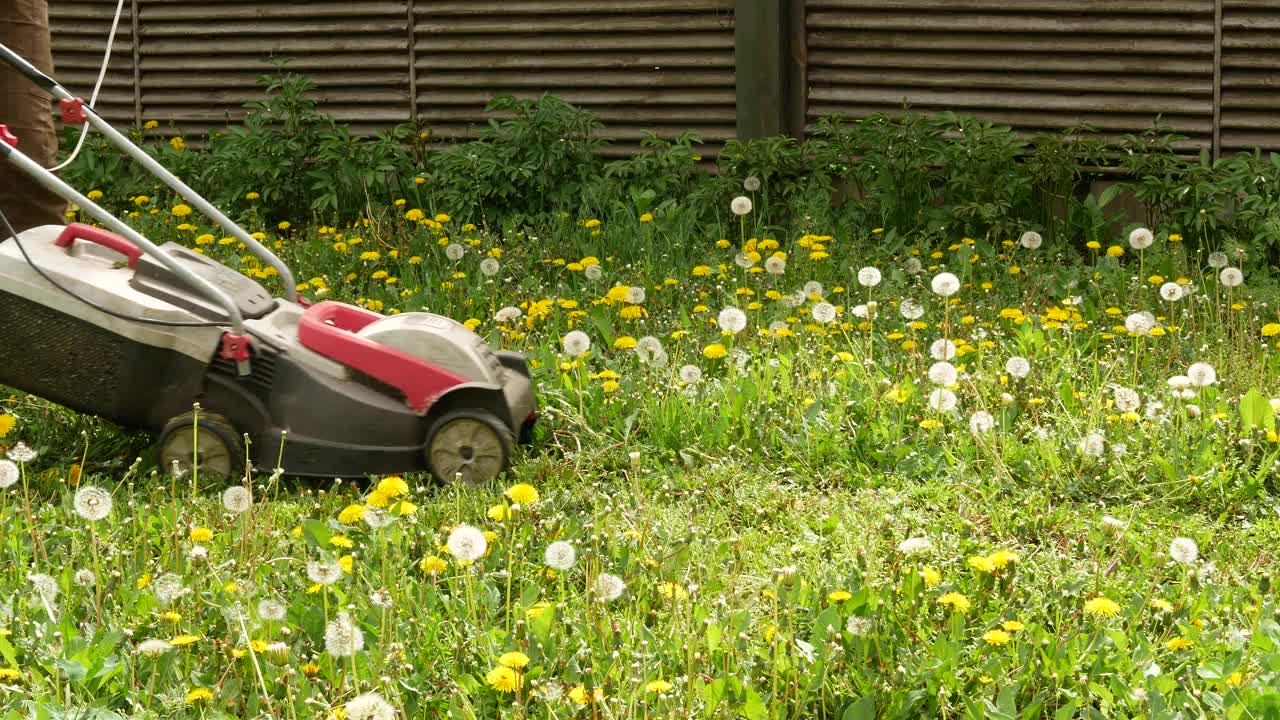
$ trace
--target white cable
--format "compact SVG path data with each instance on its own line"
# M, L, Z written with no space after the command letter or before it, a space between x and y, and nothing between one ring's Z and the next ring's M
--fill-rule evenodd
M117 6L108 37L102 63L89 103L91 109L95 108L97 99L105 78L120 18L121 18L125 0L118 0ZM90 130L88 123L81 123L82 130L75 148L65 161L49 170L56 172L66 167L73 162L82 148ZM138 42L136 37L133 42Z

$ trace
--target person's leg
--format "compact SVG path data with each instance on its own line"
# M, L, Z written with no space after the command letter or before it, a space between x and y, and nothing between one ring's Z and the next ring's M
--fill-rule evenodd
M0 123L6 124L19 139L19 150L47 167L55 164L57 145L50 96L7 65L0 61ZM0 41L46 73L53 71L47 0L0 0L0 11L5 19L0 24ZM0 161L0 208L18 232L40 225L63 223L66 206L61 199L49 193L4 161Z

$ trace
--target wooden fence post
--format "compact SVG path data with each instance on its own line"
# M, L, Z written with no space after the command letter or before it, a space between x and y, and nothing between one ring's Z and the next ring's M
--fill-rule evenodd
M788 33L787 28L789 16L787 0L737 0L735 12L735 67L738 140L746 140L779 134L784 131L786 114L786 95L784 66Z

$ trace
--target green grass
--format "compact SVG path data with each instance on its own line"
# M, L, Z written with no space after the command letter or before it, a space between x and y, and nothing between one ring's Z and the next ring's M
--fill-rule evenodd
M1142 257L1046 247L1031 252L1001 238L922 247L871 228L816 242L823 228L743 229L694 232L663 216L625 228L587 227L589 218L567 218L519 235L404 220L402 207L359 229L265 229L314 293L391 310L430 310L469 320L496 345L530 353L545 415L536 442L493 487L437 486L414 476L401 496L395 480L312 484L254 475L252 509L237 515L222 507L223 486L154 474L142 439L22 396L5 402L17 421L0 443L26 442L42 453L1 497L0 667L10 667L0 717L128 717L327 717L374 691L402 717L836 718L993 717L1277 717L1280 635L1271 577L1277 566L1275 379L1273 286L1250 275L1242 287L1223 289L1203 249L1187 249L1162 231ZM930 344L946 336L958 345L955 412L931 409ZM235 244L196 243L206 229L144 208L137 219L154 239L177 238L238 265ZM116 507L95 524L76 516L67 474L87 457L80 483L111 490ZM785 274L749 273L733 261L750 238L774 238L788 256ZM345 610L363 632L363 649L350 658L326 651L326 625ZM460 523L491 532L487 557L463 564L443 547ZM1218 379L1179 398L1166 381L1199 361L1214 366ZM331 586L315 588L305 563L350 556L350 568ZM548 572L542 554L556 540L573 543L577 561L567 573ZM1158 316L1162 333L1138 338L1123 331L1125 316L1146 309ZM657 336L669 358L662 368L641 363L629 340ZM381 529L341 514L352 505L385 505L394 520ZM964 285L949 304L930 291L930 279L947 269ZM722 335L715 316L734 305L749 319L741 334ZM578 358L564 355L561 339L571 328L587 332L593 346ZM135 651L144 639L197 638L153 658ZM1182 279L1196 291L1173 304L1158 297L1160 282ZM599 575L619 576L627 589L608 603L595 597ZM540 499L511 513L505 490L525 483ZM172 572L190 592L163 604L155 589ZM823 290L792 308L767 294L786 296L814 280ZM1130 416L1117 407L1117 385L1137 391L1141 404ZM816 323L812 309L823 300L840 307L835 323ZM859 287L857 269L870 265L884 272L878 287ZM521 670L498 671L500 656L517 650L529 659ZM32 573L52 575L57 597L35 595ZM1198 543L1197 558L1171 558L1175 537ZM898 313L905 297L924 307L915 328ZM1010 377L1004 367L1013 355L1030 361L1028 378ZM587 255L600 260L602 279L569 267ZM285 620L262 618L262 599L283 603ZM990 412L992 431L970 432L972 414ZM617 286L645 288L644 303L627 303ZM875 321L855 317L854 305L877 302ZM523 307L517 323L493 320L505 306ZM1103 435L1100 455L1080 450L1091 432ZM486 278L478 264L498 254L499 274ZM76 573L96 569L97 585L77 585ZM680 380L683 365L701 369L699 383ZM903 552L909 538L928 538L923 550ZM461 242L467 254L450 261L448 243ZM783 321L790 333L760 332Z

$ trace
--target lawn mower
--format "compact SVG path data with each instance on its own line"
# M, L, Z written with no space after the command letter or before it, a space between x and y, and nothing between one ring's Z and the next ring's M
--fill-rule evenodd
M537 413L529 367L522 354L494 351L480 336L448 317L421 311L388 316L332 300L311 304L299 294L290 269L272 252L107 123L88 106L2 44L0 58L57 99L64 123L87 123L277 271L289 297L273 297L261 284L174 241L159 247L26 156L5 126L0 124L0 157L102 224L43 225L17 234L0 213L0 383L125 426L156 432L160 467L237 477L249 465L300 476L351 477L428 470L440 481L485 482L507 469L515 441L527 442Z

